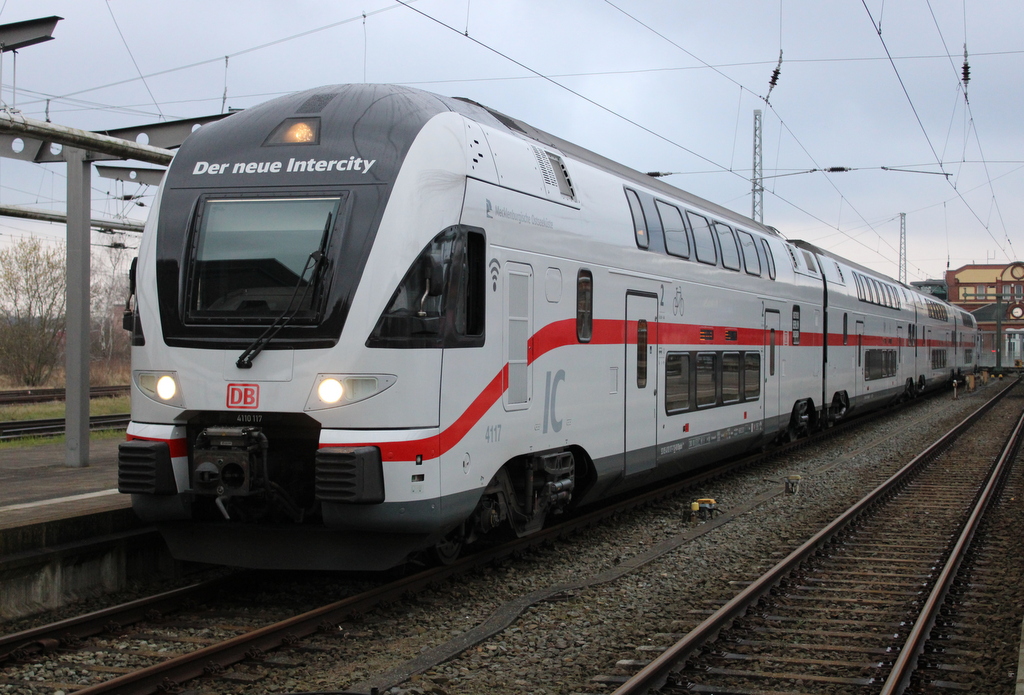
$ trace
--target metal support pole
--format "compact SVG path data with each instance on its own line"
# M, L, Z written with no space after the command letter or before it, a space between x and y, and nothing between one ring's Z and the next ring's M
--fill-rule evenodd
M762 110L754 110L754 119L753 148L752 184L752 210L751 217L759 223L763 223L763 200L764 190L763 185L762 132Z
M899 261L899 281L905 285L907 282L907 260L906 237L906 213L900 213L900 238Z
M86 150L66 146L64 152L67 163L67 210L66 353L66 467L84 467L89 465L89 394L90 320L91 163L86 160Z
M997 372L1002 370L1003 337L1002 322L1003 305L1002 304L1002 288L997 283L996 310L996 331L995 340L996 362L995 367Z

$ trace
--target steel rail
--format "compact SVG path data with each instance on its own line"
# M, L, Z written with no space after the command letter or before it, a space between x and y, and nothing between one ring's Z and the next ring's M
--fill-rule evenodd
M31 389L0 391L0 404L5 405L10 404L55 401L61 401L66 400L66 390L62 388ZM90 388L90 398L106 397L126 395L130 394L130 385L117 386L94 387Z
M16 633L0 636L0 664L12 659L19 660L41 652L46 652L77 639L88 637L108 630L114 625L123 626L145 619L152 619L155 612L162 614L176 609L185 601L206 595L240 580L237 573L197 583L133 601Z
M847 528L864 513L896 492L907 483L910 476L940 454L1010 391L1021 379L1014 381L940 438L875 489L813 536L700 624L679 641L614 691L613 695L637 695L662 688L672 673L680 668L705 645L715 639L719 633L745 614L753 606L839 533Z
M314 610L140 670L76 691L76 695L95 695L99 693L115 693L142 695L172 689L179 684L208 673L214 673L251 655L267 651L300 639L320 630L332 627L338 622L387 601L395 600L459 574L523 552L532 547L545 544L625 510L643 506L679 493L704 482L785 452L799 448L880 417L880 411L868 416L854 419L811 437L781 446L769 452L744 457L691 475L670 485L664 485L605 507L580 515L535 534L470 555L448 566L432 568ZM46 637L39 636L35 647L28 647L37 651L47 644L40 641ZM114 621L122 624L133 621L122 619Z
M9 440L37 436L51 436L65 434L66 420L62 418L53 418L51 419L40 419L0 422L0 440ZM130 420L130 414L114 414L90 417L90 430L119 429L126 428Z
M974 508L949 556L896 661L879 695L899 695L905 691L916 668L919 657L924 651L927 640L969 547L980 524L1004 480L1019 449L1024 428L1024 414L1023 412L994 465L984 488L979 494Z
M320 630L330 628L354 614L364 612L382 602L391 601L503 558L510 557L596 523L624 510L642 506L678 493L695 485L764 459L765 453L734 460L731 464L699 472L673 484L659 487L615 504L580 515L534 534L465 557L448 566L431 568L388 584L293 617L116 678L75 691L75 695L96 695L100 693L117 693L123 695L149 695L160 690L168 690L182 683L209 673L215 673L254 654L265 652L301 639ZM769 456L803 446L814 437L778 447ZM840 428L833 428L829 433L835 434ZM856 426L856 419L846 426Z

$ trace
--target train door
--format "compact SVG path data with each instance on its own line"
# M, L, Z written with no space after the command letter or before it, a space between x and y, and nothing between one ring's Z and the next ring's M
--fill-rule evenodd
M905 340L904 331L904 326L897 326L897 364L898 368L902 369L903 363L903 348Z
M856 353L854 365L854 370L855 396L860 396L866 389L864 382L863 359L864 361L864 344L865 322L858 320L856 323Z
M625 348L625 432L624 436L625 474L629 475L654 468L656 464L658 361L658 304L656 295L631 294L626 295Z
M781 368L779 347L782 345L781 314L778 310L766 309L764 315L764 354L763 363L764 385L763 389L765 426L766 434L770 434L779 429Z

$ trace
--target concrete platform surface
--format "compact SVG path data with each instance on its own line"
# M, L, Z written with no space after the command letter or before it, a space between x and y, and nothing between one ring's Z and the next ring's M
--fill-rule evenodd
M0 529L16 528L48 521L130 508L130 496L117 493L117 447L123 439L115 438L90 442L90 463L89 467L73 468L64 466L65 448L63 443L0 449Z

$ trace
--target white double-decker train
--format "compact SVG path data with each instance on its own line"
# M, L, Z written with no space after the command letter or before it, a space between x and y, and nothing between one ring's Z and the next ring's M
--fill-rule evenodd
M531 534L558 512L672 476L943 384L974 365L977 335L971 315L806 243L790 242L765 226L477 104L395 85L329 86L283 97L206 126L186 140L168 170L144 234L133 278L134 306L125 321L133 333L132 421L119 453L119 485L140 517L159 526L173 554L182 559L246 567L359 570L393 567L424 551L450 561L463 545L500 526Z

